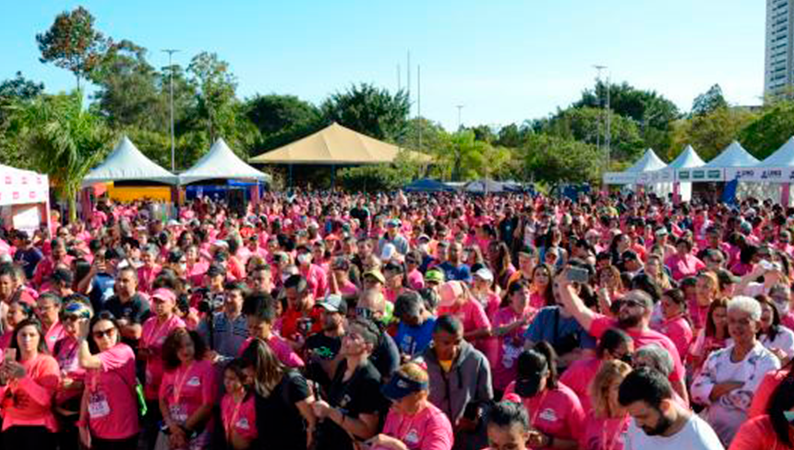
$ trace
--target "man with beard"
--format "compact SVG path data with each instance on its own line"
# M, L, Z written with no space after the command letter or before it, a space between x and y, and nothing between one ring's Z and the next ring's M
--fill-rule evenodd
M618 401L634 419L629 426L624 443L624 450L666 449L709 450L722 450L723 446L716 434L706 422L674 400L672 388L663 375L653 369L645 368L637 369L629 373L619 386Z
M639 348L651 343L655 343L668 351L674 362L674 369L669 378L672 387L686 402L688 398L685 382L685 371L682 361L675 345L669 337L651 329L649 325L654 308L653 301L649 294L640 290L632 290L616 301L612 308L617 311L616 320L587 308L564 272L557 278L560 288L560 297L565 308L595 339L600 339L606 330L616 327L625 331L631 336L635 343L635 347Z
M331 383L331 378L336 371L336 367L340 359L338 357L344 331L345 318L347 313L347 304L341 296L336 294L330 294L321 302L316 303L322 310L321 318L323 330L308 337L306 341L305 348L308 363L307 368L307 377L319 383L322 388L327 389Z

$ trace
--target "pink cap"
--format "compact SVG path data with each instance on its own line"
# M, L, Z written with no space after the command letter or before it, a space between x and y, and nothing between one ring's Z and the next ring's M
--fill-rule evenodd
M439 294L440 298L439 307L449 307L454 305L459 297L463 294L464 290L462 284L458 281L452 280L454 281L449 281L443 284L439 287Z
M160 299L165 301L169 301L175 304L176 300L176 296L172 290L165 288L158 288L152 293L151 298L152 300L156 299Z

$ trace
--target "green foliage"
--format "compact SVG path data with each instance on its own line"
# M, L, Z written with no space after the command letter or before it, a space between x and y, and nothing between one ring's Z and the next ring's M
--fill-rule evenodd
M94 29L94 17L84 7L78 7L72 11L59 14L52 25L46 32L36 35L36 40L41 54L40 61L44 63L52 62L58 67L69 70L75 75L78 89L80 88L80 79L88 75L97 65L104 54L109 41L99 32Z
M197 116L206 123L207 130L210 140L213 141L222 136L224 131L234 128L229 122L234 120L233 111L233 106L236 101L235 95L237 84L236 78L230 71L228 63L219 59L216 53L202 52L193 57L187 70L191 77L191 81L198 87L197 102Z
M262 153L290 143L306 136L321 129L322 125L321 115L319 109L310 103L302 100L295 96L270 94L262 96L258 95L245 102L244 111L245 116L258 130L261 136L256 146L256 153Z
M81 91L77 90L72 93L53 96L41 96L27 104L22 104L15 108L12 120L16 122L21 147L30 157L34 168L41 173L48 174L58 193L69 204L70 220L76 220L76 196L82 181L87 172L105 156L110 149L109 145L115 140L113 135L104 125L100 118L83 109Z
M702 115L695 115L690 118L680 120L674 124L673 129L672 148L681 149L690 143L702 158L707 161L715 157L734 140L739 138L739 132L756 119L757 114L747 109L741 108L727 108L723 107Z
M404 91L400 91L393 95L385 89L379 89L370 84L363 83L359 85L353 85L345 92L332 94L321 106L323 117L326 123L334 122L379 140L385 140L393 142L401 142L407 132L407 119L410 109L407 95Z
M407 131L402 146L408 149L431 155L441 152L444 148L448 134L440 124L431 121L423 117L417 117L412 119L408 122Z
M653 91L638 90L625 82L621 84L610 83L609 87L610 101L610 107L615 114L630 118L636 122L641 128L652 127L659 129L665 129L667 124L680 116L680 112L674 103ZM585 90L582 94L582 98L572 106L576 108L582 107L603 108L605 104L607 87L605 82L598 81L594 90Z
M526 165L526 170L533 174L535 179L551 182L561 181L576 182L596 182L599 178L601 162L603 158L598 152L595 146L575 140L546 135L533 135L528 138L526 145L521 149Z
M376 191L381 190L390 191L398 189L421 176L423 169L419 163L410 159L406 153L400 153L393 164L386 164L368 165L344 169L338 172L338 178L343 188L349 191Z
M703 116L711 113L719 109L728 108L728 104L723 95L722 89L719 84L715 84L706 92L699 95L694 99L691 114L693 116Z
M794 101L779 101L763 112L759 118L744 128L739 134L739 140L745 148L758 158L763 159L770 155L786 142L794 133Z
M35 98L44 92L44 84L35 82L24 77L19 70L14 78L3 81L0 85L0 101L9 102L17 100L27 101Z

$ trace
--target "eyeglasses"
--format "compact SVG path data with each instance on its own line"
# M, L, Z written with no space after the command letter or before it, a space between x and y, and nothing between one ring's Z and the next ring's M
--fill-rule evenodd
M100 339L106 337L112 337L116 330L114 326L113 328L109 328L105 330L98 330L93 332L93 335L95 339Z

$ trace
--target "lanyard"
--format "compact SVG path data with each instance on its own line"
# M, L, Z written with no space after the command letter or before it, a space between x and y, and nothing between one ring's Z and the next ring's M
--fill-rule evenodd
M193 366L194 362L191 362L185 369L181 378L179 378L179 371L175 374L174 393L174 400L176 404L179 404L182 390L190 372Z
M159 336L162 329L167 326L170 322L173 316L172 316L165 320L161 325L157 323L158 319L156 317L154 318L155 322L151 332L147 333L143 340L146 349L152 347L153 342L152 342L155 336Z
M246 395L245 394L239 403L234 398L234 394L230 394L233 402L235 406L230 420L226 429L227 435L227 442L231 442L234 429L240 410L242 406L246 399Z

